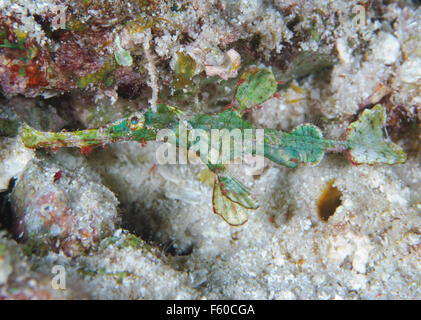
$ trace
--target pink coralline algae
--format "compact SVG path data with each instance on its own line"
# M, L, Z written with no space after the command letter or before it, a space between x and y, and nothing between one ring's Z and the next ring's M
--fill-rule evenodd
M94 185L92 190L85 190L78 182L84 185L83 177L78 179L69 186L65 171L56 169L46 170L32 162L23 174L12 194L11 199L15 213L15 220L14 235L18 241L31 243L40 249L47 247L56 252L63 251L68 257L85 252L114 230L114 223L117 219L115 206L116 201L112 193L100 185ZM85 199L85 203L75 203L74 198ZM57 174L60 170L62 178L57 179ZM96 194L102 190L103 195Z

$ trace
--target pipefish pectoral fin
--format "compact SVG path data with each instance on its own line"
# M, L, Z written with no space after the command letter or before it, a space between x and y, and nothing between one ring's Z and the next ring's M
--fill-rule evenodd
M250 209L257 209L259 206L258 202L252 198L250 191L239 181L235 178L228 174L223 173L217 175L217 181L223 195L229 199L233 202L238 204L245 208Z
M390 140L385 129L386 119L386 110L382 105L377 105L370 109L364 110L359 119L351 124L347 130L346 140L348 145L348 150L347 150L350 160L354 164L371 164L382 163L387 164L404 163L407 157L403 149Z
M223 194L220 184L216 176L215 177L212 204L213 202L213 210L215 214L217 214L225 220L229 224L233 226L238 226L246 223L248 219L248 215L246 209L240 205L232 201Z
M253 199L248 189L240 182L232 176L223 173L215 175L213 195L213 209L215 213L222 217L225 221L231 225L236 226L244 224L248 219L247 209L257 209L259 206L256 200Z
M238 226L243 224L247 222L248 218L248 213L247 215L246 209L226 198L222 193L219 185L216 181L215 184L213 194L213 209L214 213L220 216L229 224L233 226Z

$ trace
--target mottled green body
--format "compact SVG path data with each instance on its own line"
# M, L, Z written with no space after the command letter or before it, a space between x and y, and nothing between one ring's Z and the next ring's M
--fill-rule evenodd
M298 127L289 133L280 132L275 130L265 130L264 156L272 161L286 166L292 168L297 166L300 164L317 165L323 158L325 152L342 152L347 150L348 146L346 142L324 139L320 130L316 127L310 124L306 124Z
M215 129L221 130L226 129L230 130L237 129L243 130L246 129L251 129L252 125L248 122L242 119L241 113L237 111L231 110L227 110L222 112L214 114L208 114L196 115L191 118L188 121L192 128L197 129L202 129L208 131Z
M64 131L60 132L42 132L34 129L25 124L21 126L19 133L26 147L31 148L80 147L78 148L103 146L113 142L129 140L144 141L151 141L156 139L156 135L159 130L167 128L174 129L178 126L177 110L165 105L160 105L156 113L151 111L143 113L135 113L127 117L110 124L105 127L97 129L91 129L68 132ZM136 124L132 121L137 118Z
M264 130L263 149L256 148L256 144L253 145L252 154L263 156L276 163L292 168L301 165L315 165L319 163L326 152L348 152L352 162L356 164L365 163L400 163L406 161L406 156L400 148L384 137L382 129L385 122L385 111L381 106L377 106L370 110L366 110L358 121L350 125L346 142L324 139L320 129L310 124L301 125L289 133L268 129ZM25 145L30 148L59 147L78 147L82 149L105 145L113 142L131 140L142 142L155 140L160 129L169 129L177 138L174 143L179 147L191 148L198 142L187 140L183 144L180 133L181 124L188 135L195 129L200 129L210 134L214 129L231 131L239 129L243 139L247 129L255 129L250 123L242 119L240 111L229 110L209 115L195 115L191 117L186 117L176 108L161 104L156 112L148 111L135 113L121 120L99 129L91 129L72 132L40 132L24 124L20 129L20 135ZM236 179L226 173L224 163L211 163L205 155L198 154L215 174L215 180L213 198L213 205L214 211L232 225L240 225L248 219L245 209L256 209L259 205L251 196L250 192ZM231 147L230 160L234 160L235 140L230 141Z
M261 141L257 139L257 128L253 128L252 124L244 120L241 112L250 109L272 97L276 91L277 83L270 69L263 67L249 67L241 77L237 86L235 96L237 110L228 110L214 114L195 115L187 117L179 110L165 104L158 105L156 112L149 110L132 114L103 128L83 130L72 132L40 132L23 123L19 131L26 148L38 148L79 147L84 154L97 146L103 146L112 142L132 140L142 142L157 140L157 136L165 129L173 135L174 139L166 139L171 143L196 153L215 175L213 198L213 211L232 225L240 225L247 221L247 209L255 209L260 205L252 198L248 189L238 180L226 173L224 164L238 158L243 158L248 153L253 156L262 156L276 163L292 168L300 165L315 165L319 163L326 152L347 152L353 164L369 163L403 163L406 159L406 155L397 145L385 138L382 130L387 116L383 107L377 105L371 110L365 110L358 121L350 125L346 141L336 141L323 138L320 129L310 124L302 124L289 133L269 129L265 129ZM214 133L224 131L220 136L229 148L223 148L223 144L215 144ZM205 140L196 140L198 131ZM205 151L200 147L206 145ZM242 143L247 141L247 147ZM216 154L216 160L212 157ZM254 130L256 135L251 134Z

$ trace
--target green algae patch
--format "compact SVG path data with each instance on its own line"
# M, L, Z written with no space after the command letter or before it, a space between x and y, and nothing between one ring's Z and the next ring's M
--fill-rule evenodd
M136 248L146 249L149 250L150 248L143 240L135 235L131 234L126 234L125 236L119 237L112 236L107 238L103 240L100 246L102 250L106 249L108 246L113 245L117 246L117 248L122 249L129 247Z
M84 89L90 84L99 83L103 83L107 86L111 86L114 81L110 76L112 75L110 75L117 67L116 62L112 59L107 59L107 63L106 61L103 66L96 72L88 75L77 78L77 85L79 89Z
M7 248L5 244L0 243L0 257L3 257L6 253Z
M235 96L235 98L239 104L239 110L243 110L252 108L264 102L270 98L276 93L277 87L277 83L271 69L264 67L251 67L246 70L239 80Z
M13 137L17 135L18 133L19 123L16 121L14 121L6 119L0 119L0 136L4 136Z
M177 52L178 57L176 67L176 74L175 89L181 89L192 86L192 79L195 73L196 69L196 63L194 59L189 55L183 52Z

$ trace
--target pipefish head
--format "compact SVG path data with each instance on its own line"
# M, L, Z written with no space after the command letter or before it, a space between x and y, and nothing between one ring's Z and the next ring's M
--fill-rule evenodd
M182 113L178 109L164 104L160 104L155 112L151 109L147 109L141 112L135 112L124 118L112 124L107 128L109 136L113 141L122 140L135 140L141 142L155 140L158 131L162 129L171 129L176 127L179 117Z
M129 129L132 133L143 129L145 124L145 118L143 114L139 112L136 112L127 117L126 122L127 120L127 125Z
M134 138L142 134L142 132L145 128L145 117L143 113L139 112L135 112L126 117L115 122L108 126L108 131L109 135L113 138Z

